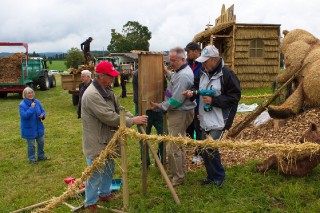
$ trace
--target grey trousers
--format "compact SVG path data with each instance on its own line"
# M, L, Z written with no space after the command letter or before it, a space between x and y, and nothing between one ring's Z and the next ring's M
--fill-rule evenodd
M172 177L172 181L173 185L180 184L184 181L186 171L186 167L185 160L186 159L183 147L172 142L168 142L166 146L169 166ZM194 110L182 111L177 110L167 111L168 121L168 127L169 135L176 136L186 136L186 130L193 120L194 116Z

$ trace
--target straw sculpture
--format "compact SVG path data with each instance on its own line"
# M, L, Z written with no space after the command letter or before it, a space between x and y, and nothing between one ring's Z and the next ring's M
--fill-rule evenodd
M283 104L279 106L269 106L269 114L275 118L286 118L300 113L302 108L315 107L320 106L320 89L319 85L320 79L320 41L307 31L297 29L289 32L284 30L284 37L282 46L282 50L285 59L286 71L277 77L277 81L281 83L285 82L298 70L302 68L295 80L296 84L293 92Z

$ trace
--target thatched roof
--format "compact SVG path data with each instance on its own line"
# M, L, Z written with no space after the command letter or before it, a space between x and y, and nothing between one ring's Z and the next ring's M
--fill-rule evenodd
M204 38L209 37L211 35L226 29L234 25L236 23L232 22L230 23L228 23L220 24L212 28L209 28L202 32L195 35L193 39L193 41L198 42L199 42Z

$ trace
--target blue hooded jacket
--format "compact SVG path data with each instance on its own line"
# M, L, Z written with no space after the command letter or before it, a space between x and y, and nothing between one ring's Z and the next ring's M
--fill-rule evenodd
M46 114L40 102L36 99L31 100L27 99L23 99L19 105L20 119L20 127L22 138L29 139L33 139L38 137L44 135L44 126L39 116L43 115L42 121L45 118ZM35 107L31 107L32 102L36 103L35 104Z

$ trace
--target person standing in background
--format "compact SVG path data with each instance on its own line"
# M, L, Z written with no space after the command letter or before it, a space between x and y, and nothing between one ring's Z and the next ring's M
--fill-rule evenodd
M122 93L121 97L123 98L127 97L126 90L127 92L126 87L126 83L127 83L129 79L129 75L127 70L123 70L123 71L120 76L121 83Z
M147 111L146 109L146 115L148 116L148 120L146 128L146 133L148 136L151 132L152 128L152 126L154 126L158 135L162 135L163 133L163 112L160 110L152 110L148 109ZM135 106L135 115L138 115L138 70L136 70L133 75L132 83L133 89L133 99ZM163 158L163 142L159 140L158 145L158 149L157 154L162 164L164 164L165 160ZM146 152L147 160L147 166L150 166L151 162L150 163L149 149L147 149L147 154ZM140 145L140 157L142 161L142 142L141 140L139 141ZM139 133L142 133L139 125L137 125L137 130L138 128ZM166 83L166 79L165 82ZM166 88L166 84L165 85Z
M91 78L92 73L88 70L84 70L82 71L81 72L81 83L79 85L79 99L77 112L78 116L78 118L81 118L81 103L82 97L86 89L88 88L92 81Z
M85 60L85 64L86 64L90 61L93 61L93 58L90 52L90 43L92 42L93 38L91 37L90 36L87 40L82 43L81 44L81 49L83 52Z
M195 60L200 56L201 51L200 47L197 43L193 42L189 42L185 48L185 50L187 53L187 63L192 70L194 75L195 79L199 78L199 74L201 70L202 66L202 63ZM196 100L197 105L195 108L195 113L193 121L189 126L186 131L188 136L192 138L197 140L201 140L201 131L199 117L198 119L199 113L199 98L194 99ZM198 151L198 148L195 148L194 156L192 160L192 163L200 163L201 161L201 157Z

